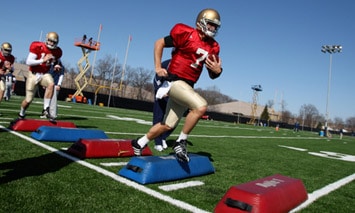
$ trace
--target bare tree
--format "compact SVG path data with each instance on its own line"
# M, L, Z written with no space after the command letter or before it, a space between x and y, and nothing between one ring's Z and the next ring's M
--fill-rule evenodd
M120 66L116 61L116 66L115 64L115 60L111 55L107 55L103 58L98 60L97 64L95 67L95 71L96 75L95 76L96 84L103 86L104 86L104 88L102 92L107 94L109 91L110 84L112 80L112 78L115 83L119 78L121 74ZM115 72L113 77L113 74L114 70Z
M95 73L96 71L97 75L95 75L101 82L103 85L103 81L108 80L112 78L112 76L114 65L114 59L111 55L107 55L103 58L98 60L97 64L95 67Z
M294 117L290 111L289 110L285 110L281 112L281 122L288 123L289 123L289 124L294 122Z
M286 123L290 123L290 121L293 117L291 112L286 109L287 104L286 101L282 100L280 103L281 109L280 121ZM274 104L274 101L270 100L267 102Z
M355 117L351 117L347 119L346 120L346 125L349 130L354 131L355 131Z
M75 82L72 80L76 78L77 72L76 73L75 69L68 65L64 65L65 69L64 78L63 80L62 87L67 88L73 88L77 87L75 86Z
M128 66L127 65L125 69L124 72L122 67L122 73L120 81L121 89L121 96L124 97L132 97L132 95L130 94L126 94L128 93L127 89L127 85L131 85L131 81L133 78L132 76L134 72L134 69L132 67Z
M339 117L335 117L334 119L334 123L333 124L334 128L339 129L345 128L344 127L344 123L343 119Z
M312 128L316 127L317 123L315 119L319 114L319 112L317 108L314 105L310 104L303 104L300 109L299 114L302 119L304 126L307 126Z
M138 68L133 70L132 74L131 72L130 75L131 79L130 80L130 85L135 88L135 92L136 91L133 97L131 98L135 98L139 100L145 100L144 91L148 84L152 84L152 77L153 71L144 69L145 68L140 67ZM148 91L151 92L153 91Z
M280 102L281 108L282 113L284 111L286 111L287 104L285 100L283 100Z
M315 116L314 119L316 122L316 128L321 129L323 125L324 120L325 122L325 117L323 115L319 114Z
M196 91L197 92L203 97L205 98L209 105L213 105L217 104L230 102L234 100L228 96L222 94L216 85L211 87L209 87L205 90L201 89L202 88L197 88Z
M270 107L268 108L273 108L274 104L274 100L268 100L266 105Z

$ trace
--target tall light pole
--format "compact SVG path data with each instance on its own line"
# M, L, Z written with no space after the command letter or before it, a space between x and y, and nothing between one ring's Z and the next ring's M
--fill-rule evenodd
M330 53L330 61L329 70L328 81L327 94L326 111L326 119L325 121L326 135L328 135L328 126L329 114L328 107L329 103L330 87L331 80L332 56L333 53L340 53L342 50L342 46L340 45L323 45L321 51L324 53Z

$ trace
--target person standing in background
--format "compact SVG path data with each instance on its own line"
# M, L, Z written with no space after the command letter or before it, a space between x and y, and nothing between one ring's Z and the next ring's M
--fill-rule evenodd
M63 65L60 62L61 69L57 70L53 68L55 67L52 65L50 71L48 72L52 75L54 82L54 88L53 95L51 100L49 110L50 108L50 114L55 120L58 116L58 105L57 101L58 97L60 91L64 76L65 69ZM46 118L46 114L44 113L42 113L41 118Z
M14 92L16 80L16 78L13 74L13 69L12 69L6 73L5 76L5 93L4 97L5 101L9 101L11 97L11 96Z
M153 117L153 125L162 122L165 114L166 107L168 100L168 96L162 97L157 97L157 92L160 87L164 85L165 78L161 77L159 77L156 73L153 80L154 90L155 98L154 96ZM162 151L168 148L166 141L167 137L172 133L174 129L170 130L170 131L166 132L159 136L154 139L155 143L155 144L154 148L158 151ZM170 59L162 62L162 68L167 69L170 62Z

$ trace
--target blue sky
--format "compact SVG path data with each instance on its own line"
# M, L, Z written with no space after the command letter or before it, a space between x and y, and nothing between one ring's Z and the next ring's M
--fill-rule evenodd
M275 100L275 110L280 110L281 99L286 103L286 109L297 115L302 104L313 104L324 116L326 109L329 63L329 55L321 52L322 45L341 44L344 52L333 54L332 73L329 100L329 118L339 117L344 119L355 116L355 99L352 87L355 80L355 0L237 0L225 1L207 0L201 1L181 0L177 1L161 0L139 0L121 1L103 0L99 1L63 0L54 2L34 0L30 1L13 0L2 2L2 29L0 35L0 42L9 41L13 46L13 53L19 61L26 58L30 42L44 37L46 32L55 31L61 36L59 46L65 51L62 59L65 64L75 67L77 62L82 56L81 49L73 45L75 38L80 38L84 33L97 39L100 24L102 24L102 31L100 35L101 49L97 52L96 60L109 55L113 57L117 54L119 63L123 64L129 35L132 35L127 61L127 65L134 67L142 67L153 70L153 44L159 38L167 35L174 24L180 22L194 26L196 17L199 11L209 7L217 9L221 15L222 26L216 39L220 44L224 72L219 79L210 80L204 72L196 86L205 89L215 86L223 93L235 99L252 102L253 91L250 86L260 84L264 90L259 93L258 103L264 105L270 100ZM169 57L170 50L164 53L164 59ZM90 55L92 61L94 54Z

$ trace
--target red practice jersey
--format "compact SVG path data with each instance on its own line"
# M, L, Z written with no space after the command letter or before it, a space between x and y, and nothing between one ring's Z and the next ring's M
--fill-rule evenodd
M55 63L56 64L61 57L62 56L62 52L61 48L57 47L56 49L49 49L46 45L45 43L37 41L33 42L32 42L30 46L30 52L36 54L37 56L36 58L37 60L42 58L46 55L48 54L52 54L54 57L53 59L39 65L34 66L30 66L30 71L40 73L47 73L50 69L51 63Z
M12 64L13 64L15 60L15 57L12 55L11 54L7 56L4 56L0 51L0 68L1 70L4 66L4 62L7 61L9 61L11 65Z
M203 65L208 54L214 54L218 55L220 50L219 44L212 38L207 39L202 41L199 36L199 32L195 29L189 26L182 24L177 24L171 29L170 35L173 39L174 49L172 53L172 59L169 66L169 72L179 77L196 83L202 73Z

